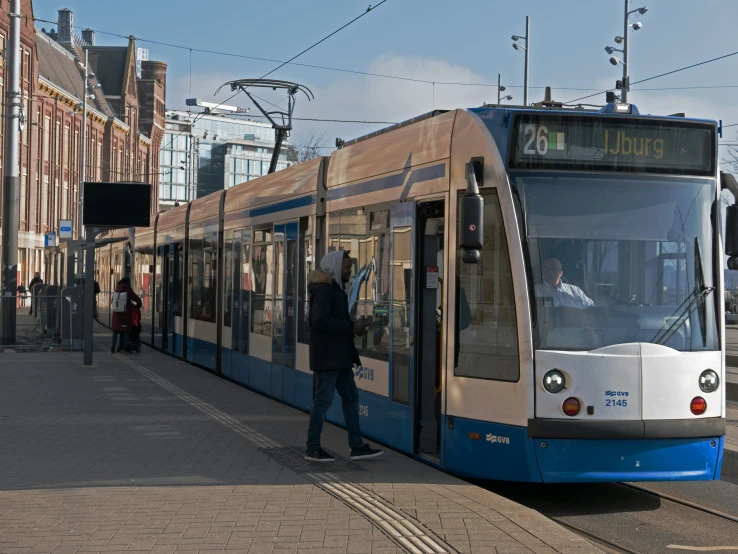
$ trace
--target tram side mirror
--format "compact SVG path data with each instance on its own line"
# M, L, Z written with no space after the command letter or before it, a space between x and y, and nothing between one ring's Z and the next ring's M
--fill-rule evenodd
M483 225L484 217L484 200L480 193L472 163L466 163L467 190L461 201L459 220L460 224L459 237L459 246L463 250L462 259L464 263L477 264L481 258L480 250L484 247L484 230Z
M734 203L733 205L727 207L726 212L725 239L725 253L729 258L727 263L728 269L734 270L738 269L738 204ZM738 183L734 175L725 172L721 172L721 188L729 190L733 194L735 201L733 202L738 202Z

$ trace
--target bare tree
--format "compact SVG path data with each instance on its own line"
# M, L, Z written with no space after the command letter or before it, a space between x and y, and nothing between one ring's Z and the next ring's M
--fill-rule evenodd
M727 153L726 157L721 161L730 167L733 173L738 173L738 146L731 146L733 145L725 147L727 148Z
M322 133L318 134L311 130L306 136L299 138L287 149L286 157L288 162L293 163L300 163L308 161L321 155L321 150L327 145L326 137L326 133Z

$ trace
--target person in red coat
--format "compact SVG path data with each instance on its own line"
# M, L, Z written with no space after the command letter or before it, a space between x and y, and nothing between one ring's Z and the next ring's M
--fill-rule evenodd
M115 353L119 335L122 335L123 341L123 347L126 352L130 352L129 344L130 333L132 329L132 309L131 304L135 304L138 308L142 306L142 302L132 289L130 285L130 279L125 277L119 281L115 291L117 293L127 293L127 306L125 312L112 312L112 328L113 332L112 337L111 353Z

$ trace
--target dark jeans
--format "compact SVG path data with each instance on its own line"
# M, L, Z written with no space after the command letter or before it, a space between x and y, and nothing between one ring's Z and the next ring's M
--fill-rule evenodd
M122 338L123 348L124 349L128 348L129 338L130 333L126 331L122 332L117 331L113 331L112 336L112 342L111 346L114 350L117 346L118 338L119 334Z
M359 418L359 397L352 368L342 370L325 370L316 372L317 378L317 388L311 411L308 434L307 446L308 450L320 448L320 438L326 413L330 407L336 390L341 398L344 417L348 434L350 449L359 448L365 445L361 437Z

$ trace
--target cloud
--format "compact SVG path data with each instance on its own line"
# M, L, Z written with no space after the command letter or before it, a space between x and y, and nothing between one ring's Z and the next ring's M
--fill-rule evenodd
M364 70L368 72L436 82L435 86L428 83L345 74L308 73L309 78L300 81L314 91L315 99L309 103L300 97L294 115L299 118L336 119L399 122L435 109L452 109L473 107L496 102L496 84L468 67L453 64L441 59L385 53L377 57ZM726 124L738 122L738 107L705 90L665 91L640 90L636 84L630 94L629 100L637 104L642 114L664 115L685 112L688 117L722 119ZM350 139L387 126L383 123L374 124L326 123L295 120L293 137L307 136L310 132L325 133L328 144L332 144L335 136ZM217 97L212 93L233 75L213 72L193 75L191 96L208 101L248 107L251 102L242 95L227 100L233 93L226 86ZM185 98L190 97L190 78L186 75L175 81L175 86L168 87L168 108L185 108ZM584 92L559 90L553 89L554 100L566 101L588 94ZM593 88L605 89L613 86L617 74L594 79ZM267 90L257 94L277 104L284 99L284 94ZM522 101L523 91L519 88L510 88L505 93L513 95L512 105ZM601 105L604 101L604 92L581 102ZM535 88L530 95L532 100L538 100L543 92ZM658 87L659 83L655 81L643 84L643 89ZM723 139L734 139L737 134L728 129ZM438 82L449 82L483 86L443 85ZM254 107L251 114L259 115Z

